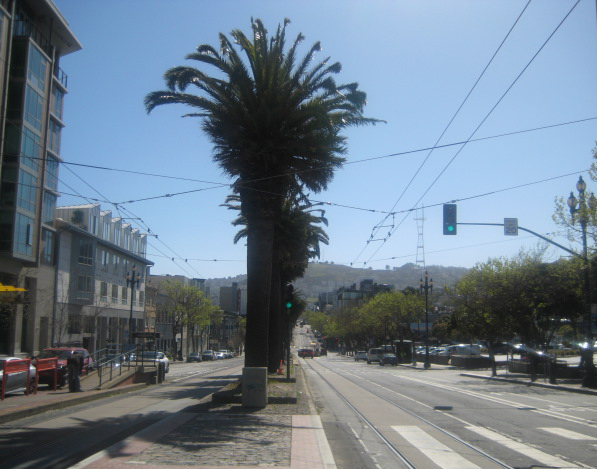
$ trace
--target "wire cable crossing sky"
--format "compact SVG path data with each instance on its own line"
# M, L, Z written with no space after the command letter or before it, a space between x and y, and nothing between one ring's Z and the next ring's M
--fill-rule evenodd
M233 243L235 214L220 205L233 190L211 157L213 148L196 120L180 118L182 106L147 115L142 101L147 93L163 87L163 73L171 67L185 65L185 56L199 44L219 45L218 35L237 29L250 33L250 18L260 18L270 32L289 17L288 34L306 36L304 54L308 45L321 40L322 55L342 64L339 82L356 82L367 95L366 115L388 122L379 126L348 129L346 161L324 194L310 194L311 203L325 206L330 244L322 250L322 261L344 263L348 258L378 270L415 261L418 231L409 214L423 204L426 264L469 267L490 257L509 256L537 245L537 238L523 236L505 240L501 231L492 227L460 226L457 236L443 237L440 204L457 200L459 220L499 222L508 216L539 233L556 233L554 240L564 245L570 244L553 223L554 200L574 190L579 174L591 166L597 133L597 86L597 19L594 0L508 0L494 1L454 0L450 2L406 0L368 3L352 0L305 1L298 4L260 0L237 2L222 15L222 3L179 0L174 9L157 0L145 0L141 9L136 3L107 0L101 3L54 0L84 49L61 59L60 67L69 76L61 145L60 206L97 202L155 237L148 254L155 274L177 274L205 278L228 277L245 273L246 246ZM545 260L556 260L561 253L550 247ZM590 191L594 182L585 177ZM205 261L198 270L192 264Z

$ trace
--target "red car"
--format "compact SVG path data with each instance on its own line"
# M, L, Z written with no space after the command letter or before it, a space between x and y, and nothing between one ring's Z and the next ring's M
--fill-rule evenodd
M70 356L75 353L80 353L83 357L83 374L87 373L93 369L93 359L88 351L84 348L72 347L62 347L60 348L49 348L45 349L37 356L35 358L45 359L46 358L58 358L58 387L62 387L66 385L68 381L67 370L67 361ZM40 371L39 378L39 384L53 385L54 375L53 370Z
M299 349L298 354L299 357L306 358L314 358L314 354L315 356L313 349L305 348L301 349Z

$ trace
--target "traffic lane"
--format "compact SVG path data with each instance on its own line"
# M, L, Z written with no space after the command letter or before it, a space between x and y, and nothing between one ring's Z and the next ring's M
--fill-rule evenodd
M398 467L408 467L401 458L406 458L408 462L416 467L448 467L496 469L504 469L501 465L482 454L474 451L461 441L453 438L432 425L419 419L408 411L380 398L378 389L366 389L363 382L340 368L338 373L331 371L326 366L326 360L319 359L306 368L309 384L319 388L323 398L321 416L328 441L333 438L327 434L327 430L348 427L343 436L357 447L361 447L377 468L388 469ZM401 432L404 428L408 429L417 428L430 437L441 450L434 455L429 453L434 451L429 448L422 448ZM340 411L332 410L326 414L326 408L337 409L339 399L336 392L340 393L350 404L351 410ZM336 451L341 452L349 443L342 445L329 441L336 460L345 458L337 458ZM450 460L450 466L439 466L441 459ZM326 386L333 386L335 391L327 390ZM348 464L347 469L358 466ZM379 435L389 443L387 445ZM401 457L396 456L396 452L400 453Z
M583 395L506 383L497 383L463 377L456 370L416 370L404 367L392 368L369 365L360 366L345 360L336 360L336 364L346 374L353 374L361 380L366 388L403 406L414 411L432 422L493 454L503 452L503 447L494 443L502 434L514 441L521 441L544 448L546 453L563 455L568 459L590 465L593 459L591 443L597 435L595 424L595 403L590 401ZM515 452L510 452L513 465L521 465L521 460ZM479 428L492 428L496 433L482 432ZM586 443L580 451L576 447L582 440Z
M171 383L147 388L142 391L118 398L113 398L75 407L58 412L53 412L11 423L0 427L0 438L3 448L0 468L23 469L44 467L65 468L101 450L178 411L191 410L211 393L221 388L239 376L242 370L241 365L231 368L218 370L215 375L197 376Z

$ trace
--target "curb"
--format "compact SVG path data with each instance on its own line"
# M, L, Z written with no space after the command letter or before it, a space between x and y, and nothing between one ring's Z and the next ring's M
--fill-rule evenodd
M480 375L469 373L462 373L459 375L467 377L491 380L493 381L506 382L528 386L532 386L577 393L597 396L597 390L582 388L578 388L538 382L528 381L524 381L517 379L484 375Z
M50 402L39 404L34 403L26 404L20 407L0 411L0 424L40 414L49 411L70 407L100 399L130 392L138 391L147 387L146 383L123 386L106 390L90 391L65 399L57 399Z

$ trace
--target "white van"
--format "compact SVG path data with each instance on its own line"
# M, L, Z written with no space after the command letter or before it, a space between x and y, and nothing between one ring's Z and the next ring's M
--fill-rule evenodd
M474 344L473 345L467 344L460 344L456 345L451 345L446 347L446 349L439 353L439 355L448 356L457 355L461 355L478 356L481 354L481 350L480 345Z
M367 364L371 364L373 362L379 362L381 357L382 357L385 352L382 348L372 348L368 350L367 355Z

